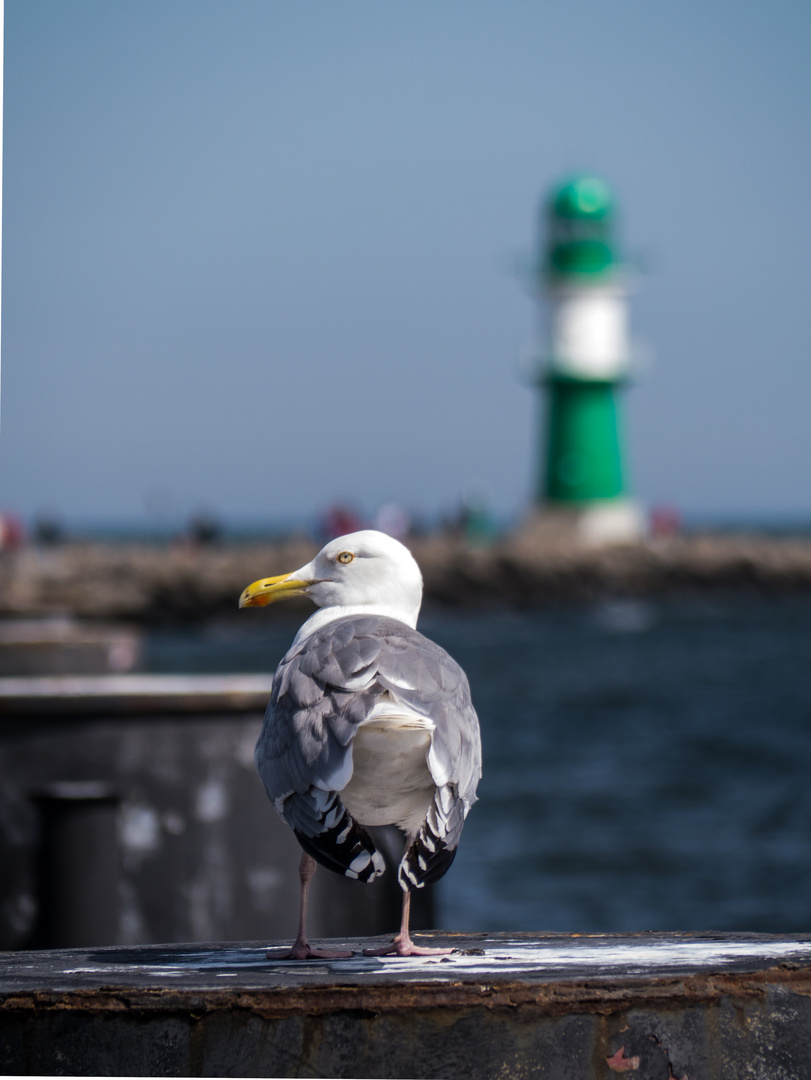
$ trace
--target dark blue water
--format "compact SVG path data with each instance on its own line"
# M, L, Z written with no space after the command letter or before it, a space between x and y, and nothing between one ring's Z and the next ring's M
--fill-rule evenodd
M485 766L479 801L470 814L455 864L441 885L439 923L447 928L556 931L701 930L811 932L811 595L774 597L687 598L562 608L531 613L424 614L419 628L446 647L467 671L482 726ZM192 633L152 635L146 663L152 671L271 671L291 640L297 624L276 610L250 614L250 622Z

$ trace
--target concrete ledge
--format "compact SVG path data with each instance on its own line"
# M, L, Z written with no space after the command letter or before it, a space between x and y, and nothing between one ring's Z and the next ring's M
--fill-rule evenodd
M24 714L32 716L120 714L157 714L180 713L188 715L223 712L256 712L263 714L270 696L273 675L219 675L215 676L149 675L115 675L10 677L0 678L0 723L6 715L15 719Z
M267 957L264 944L178 945L4 954L0 960L0 1067L6 1073L194 1076L491 1077L609 1078L626 1071L639 1078L681 1080L811 1078L811 938L704 934L564 935L524 934L436 935L426 937L459 950L445 958L368 958L359 952L369 940L341 943L358 951L351 959L294 963Z

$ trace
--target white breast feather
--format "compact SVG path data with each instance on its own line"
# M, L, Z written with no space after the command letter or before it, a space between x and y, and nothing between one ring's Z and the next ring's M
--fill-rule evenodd
M352 817L361 824L370 826L392 824L401 828L410 836L419 830L433 798L434 784L427 762L434 726L430 720L390 703L380 703L359 727L352 744L353 771L351 779L341 793L341 799Z

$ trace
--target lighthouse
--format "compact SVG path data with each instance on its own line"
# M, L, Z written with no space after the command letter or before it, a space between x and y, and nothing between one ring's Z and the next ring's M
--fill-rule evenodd
M636 541L643 535L643 519L639 507L629 496L621 405L622 391L629 379L631 355L628 328L628 278L618 255L615 236L615 201L608 184L594 175L571 177L551 191L544 208L544 241L535 276L535 287L547 314L546 352L533 371L533 381L540 390L544 418L535 493L536 525L587 543L599 544Z

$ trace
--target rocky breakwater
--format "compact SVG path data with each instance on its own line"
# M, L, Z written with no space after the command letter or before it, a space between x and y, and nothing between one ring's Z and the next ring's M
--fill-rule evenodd
M597 549L544 540L527 529L486 546L474 547L455 537L437 535L409 541L424 573L426 602L469 607L494 606L532 607L547 603L610 596L641 596L681 590L743 589L780 590L811 588L811 539L756 536L688 535L657 542ZM49 548L30 547L0 554L0 618L71 616L82 619L153 623L200 620L236 614L237 597L249 581L297 568L314 555L317 545L302 537L279 543L189 546L71 543Z

